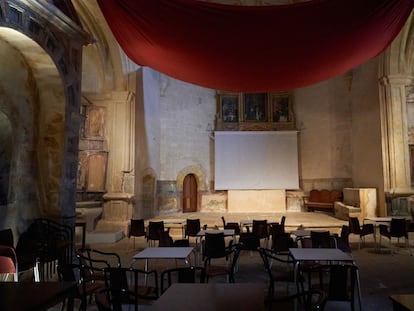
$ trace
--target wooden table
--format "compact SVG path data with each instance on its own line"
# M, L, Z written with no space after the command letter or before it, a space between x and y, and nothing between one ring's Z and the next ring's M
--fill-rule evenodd
M414 294L400 294L396 295L391 295L390 298L392 300L393 304L393 310L396 311L413 311L414 309Z
M202 284L196 283L174 283L153 305L153 310L195 310L199 311L232 310L242 311L261 310L265 310L264 305L264 285L260 283L206 283Z
M70 296L77 290L76 283L68 282L0 282L0 310L38 311L47 310ZM73 299L69 299L66 310L73 310Z

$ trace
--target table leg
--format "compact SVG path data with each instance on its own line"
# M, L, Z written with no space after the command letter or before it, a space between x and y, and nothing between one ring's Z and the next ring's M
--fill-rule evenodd
M297 261L295 262L294 273L294 277L296 288L297 294L299 294L299 261ZM298 304L297 299L294 299L294 310L297 311L298 309Z

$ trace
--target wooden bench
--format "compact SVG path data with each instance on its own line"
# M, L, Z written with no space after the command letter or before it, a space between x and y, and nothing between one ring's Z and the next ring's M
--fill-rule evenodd
M315 210L318 210L334 212L334 201L342 201L342 192L339 190L333 190L321 189L323 190L312 189L309 194L309 196L305 196L303 199L304 206L307 211L311 212Z

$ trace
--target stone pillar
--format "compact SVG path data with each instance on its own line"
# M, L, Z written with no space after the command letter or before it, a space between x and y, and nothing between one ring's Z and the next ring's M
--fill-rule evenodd
M408 148L407 119L406 94L405 87L412 81L412 77L400 75L389 75L380 78L381 114L384 176L384 190L390 194L405 193L411 193L409 152Z

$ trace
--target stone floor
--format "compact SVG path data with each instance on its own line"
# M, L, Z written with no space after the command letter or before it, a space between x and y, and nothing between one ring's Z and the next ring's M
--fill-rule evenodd
M375 249L373 237L367 237L364 245L359 249L358 245L359 237L350 235L350 240L354 259L359 268L361 286L363 311L385 311L392 310L392 305L388 295L395 294L414 293L414 258L403 246L403 242L398 248L393 243L395 254L391 253L388 240L383 240L381 252ZM319 212L307 213L292 212L286 214L286 230L292 230L298 227L309 228L324 228L338 233L342 225L346 223L327 214ZM253 282L263 287L264 293L267 285L267 277L259 254L245 251L241 253L239 269L235 277L236 282ZM200 218L202 224L206 224L210 227L222 226L221 216L225 217L226 221L237 221L249 219L268 219L268 221L278 221L283 214L237 214L188 213L171 215L163 218ZM96 243L88 246L105 251L115 251L121 255L123 265L129 265L133 255L147 246L143 238L136 238L134 247L133 239L124 238L114 243ZM150 263L152 268L160 271L176 263L164 260L155 260ZM328 302L326 310L350 310L349 304ZM177 228L171 230L172 237L176 239L181 238L181 230ZM414 235L410 232L411 248L414 243ZM96 306L90 305L88 310L96 310ZM143 268L143 261L135 266ZM216 282L226 281L217 279Z

